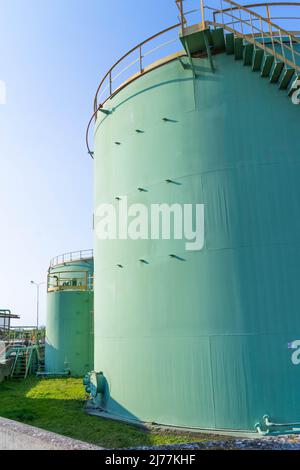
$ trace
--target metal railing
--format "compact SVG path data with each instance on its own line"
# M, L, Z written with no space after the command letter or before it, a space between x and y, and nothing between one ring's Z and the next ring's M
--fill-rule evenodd
M289 7L298 8L300 7L300 2L279 1L281 2L269 2L249 3L245 5L240 5L240 3L234 1L220 0L201 0L199 5L199 0L175 0L178 7L182 31L185 31L189 24L200 23L204 28L207 23L212 21L220 23L217 19L218 15L224 15L235 10L240 10L248 13L250 9L252 13L256 13L260 16L267 20L279 22L279 26L284 29L293 30L288 26L292 21L297 22L300 18L300 9L298 10L296 16L294 13L290 16L286 16L286 10L292 11ZM227 22L223 21L221 22L225 24Z
M94 112L88 124L86 135L86 144L88 149L88 153L93 157L93 153L90 148L89 143L89 131L93 121L97 118L97 113L102 109L105 102L124 87L129 79L131 81L135 78L137 78L151 69L153 64L163 58L166 59L164 63L169 59L165 57L173 53L179 53L180 49L180 44L179 37L177 33L181 23L177 23L169 27L150 37L137 45L125 54L110 68L101 81L96 92L94 100ZM175 37L167 38L170 34ZM185 51L182 50L182 55L185 55Z
M87 271L63 271L65 272L51 273L48 274L47 291L52 292L70 290L84 291L93 290L93 276Z
M107 100L113 96L129 83L155 67L155 62L159 59L164 59L157 66L174 59L176 55L172 57L166 56L165 47L174 44L178 45L176 50L177 56L186 55L186 51L180 51L179 31L182 35L188 30L189 24L197 24L201 27L211 26L215 28L219 27L244 39L258 48L262 49L268 54L274 55L275 59L282 62L288 67L295 68L296 72L300 71L296 58L300 56L300 52L294 48L295 44L300 42L296 34L300 34L297 29L292 32L276 23L300 19L300 7L299 9L299 16L285 16L279 15L273 10L282 7L299 7L299 2L267 2L251 4L243 6L236 2L229 0L175 0L179 10L179 18L180 22L162 31L140 43L120 58L109 70L101 81L96 93L94 101L94 112L88 124L86 135L86 143L89 155L94 159L94 154L89 145L89 135L91 126ZM176 31L176 38L160 43L145 53L145 48L158 40L162 40L168 33ZM153 60L146 68L144 59L152 55ZM165 50L163 57L158 54L161 50ZM137 55L130 62L129 58L133 54ZM124 79L124 74L128 72L132 73ZM261 9L265 10L263 14L257 13ZM189 18L195 18L191 23ZM110 112L103 109L106 114Z
M63 264L68 263L75 261L86 260L93 258L94 254L92 249L88 249L90 250L83 250L65 253L57 256L51 259L50 264L50 268Z
M276 21L282 23L278 26L284 27L283 26L282 22L285 22L286 24L291 21L300 21L300 2L282 2L264 2L248 4L243 6L239 5L235 2L229 2L231 3L230 7L222 8L218 11L214 10L213 15L214 21L217 21L217 16L224 14L242 9L250 10L266 20L272 22ZM298 12L299 16L284 16L281 14L279 14L280 9L288 7L298 7L299 11ZM211 7L207 6L205 8L207 11L208 9L213 10ZM219 2L226 4L228 2L225 0ZM232 3L237 4L233 7ZM286 29L286 26L283 28Z
M40 329L37 333L36 326L11 326L5 337L1 339L0 346L0 363L6 361L13 351L17 348L25 348L34 345L40 345L44 344L45 340L45 329Z
M222 8L213 12L213 21L206 21L207 25L217 27L221 27L228 31L252 44L258 49L262 49L268 54L274 56L276 60L280 62L300 73L300 51L295 48L295 44L300 44L300 40L296 35L276 24L271 19L270 4L263 3L259 4L252 4L252 6L243 6L231 0L219 0ZM267 17L262 16L252 9L255 8L266 8ZM279 2L271 5L282 6L290 5L290 3ZM300 7L300 3L293 3L294 6Z

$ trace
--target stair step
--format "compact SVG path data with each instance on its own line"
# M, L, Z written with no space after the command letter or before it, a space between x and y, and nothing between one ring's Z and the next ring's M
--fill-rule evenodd
M274 56L272 55L264 55L264 58L262 63L261 74L262 77L269 77L274 61Z
M270 75L270 82L273 83L277 83L282 72L284 65L284 63L279 61L280 62L276 61L273 64Z
M243 52L244 48L243 39L241 38L235 38L234 43L234 51L235 59L238 60L242 60L243 58Z
M296 88L295 87L295 82L298 80L300 80L300 76L294 76L287 88L287 90L288 96L292 96L292 95L294 92Z
M283 71L280 79L279 88L280 89L284 90L287 89L287 88L290 83L295 72L295 69L291 68L285 67Z
M254 51L252 65L252 70L255 71L259 71L261 70L261 66L264 55L264 51L261 49L255 49Z
M225 43L226 53L229 54L233 54L234 52L234 34L232 33L225 35Z
M220 51L224 51L225 49L225 44L224 29L222 28L216 28L218 29L211 30L211 35L212 43L214 47L214 49Z
M244 61L244 65L250 65L252 64L252 60L253 56L254 46L251 44L247 44L244 49L243 59Z

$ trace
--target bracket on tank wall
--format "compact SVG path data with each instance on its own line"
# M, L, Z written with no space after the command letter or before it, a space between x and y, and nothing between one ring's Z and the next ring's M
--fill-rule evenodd
M196 78L196 74L194 65L192 56L187 39L185 38L186 37L182 38L182 41L186 50L189 59L190 67L191 65L192 74L194 79Z
M104 107L99 107L98 111L104 113L102 114L108 115L112 114L112 111L108 109L102 108Z
M207 36L210 30L205 27L204 29L196 30L192 29L185 34L184 35L180 35L180 39L187 53L187 54L192 72L193 82L193 87L194 105L196 109L196 96L197 96L195 88L196 71L195 68L192 54L203 51L207 54L212 72L215 73L215 68L211 52L209 41Z
M199 25L195 25L185 30L185 34L181 35L180 39L187 53L191 67L193 72L194 78L196 77L195 69L192 55L195 53L202 52L206 53L209 60L210 66L213 73L215 72L215 67L213 61L208 35L210 34L210 29L205 27L199 27Z
M181 39L187 52L188 57L190 65L192 72L192 77L193 85L192 83L193 89L193 97L194 109L196 109L196 96L195 83L196 75L195 68L193 63L193 59L190 51L188 43L184 37Z

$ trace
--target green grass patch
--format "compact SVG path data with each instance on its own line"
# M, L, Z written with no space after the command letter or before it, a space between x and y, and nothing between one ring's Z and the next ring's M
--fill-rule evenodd
M84 411L85 394L81 379L70 378L54 379L44 379L30 378L23 381L8 381L0 384L0 416L18 421L50 431L108 448L118 448L185 443L211 440L212 436L195 435L194 433L181 434L169 432L145 431L134 426L108 420L99 417L87 415Z

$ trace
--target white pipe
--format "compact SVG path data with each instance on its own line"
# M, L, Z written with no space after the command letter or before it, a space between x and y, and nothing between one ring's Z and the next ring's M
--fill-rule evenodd
M296 426L300 427L300 422L288 423L275 423L271 422L269 416L267 415L266 414L263 418L266 426L269 427L291 427Z

